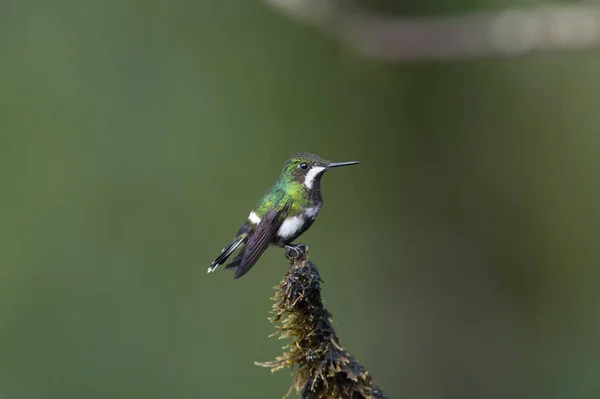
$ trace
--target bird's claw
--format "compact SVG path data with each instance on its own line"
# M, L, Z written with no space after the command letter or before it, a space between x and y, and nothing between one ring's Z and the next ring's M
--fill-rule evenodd
M304 258L308 251L308 246L305 244L299 243L301 244L293 245L285 245L286 252L285 255L287 259L299 259Z

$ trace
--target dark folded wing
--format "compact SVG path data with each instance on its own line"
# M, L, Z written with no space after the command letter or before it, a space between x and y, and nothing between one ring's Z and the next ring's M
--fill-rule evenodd
M278 230L289 212L291 202L288 202L282 209L278 210L273 208L269 208L257 226L255 231L248 240L247 245L240 263L234 276L237 279L247 273L253 266L267 248L276 235Z

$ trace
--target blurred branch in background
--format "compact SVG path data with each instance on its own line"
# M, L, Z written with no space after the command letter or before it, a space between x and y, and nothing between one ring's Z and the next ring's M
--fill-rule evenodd
M298 20L318 26L328 35L343 42L363 56L397 62L453 59L498 56L513 56L535 51L570 50L596 47L600 45L600 6L596 3L585 3L574 5L542 5L525 8L512 8L502 11L491 11L473 12L462 15L421 18L392 17L375 13L360 6L351 0L266 0L266 2Z
M288 351L272 362L255 363L265 367L271 367L273 371L288 367L299 367L294 383L295 390L306 399L334 398L369 399L385 399L384 393L374 382L368 371L363 368L354 357L340 346L338 337L330 321L331 315L323 306L320 285L322 281L316 266L309 260L303 258L290 260L290 268L276 289L275 303L273 307L274 317L270 320L279 322L280 338L294 337L293 341L284 347Z

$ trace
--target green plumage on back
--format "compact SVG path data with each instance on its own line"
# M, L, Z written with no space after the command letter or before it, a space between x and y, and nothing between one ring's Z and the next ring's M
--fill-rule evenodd
M291 201L291 207L288 215L295 215L301 212L302 207L308 203L302 185L296 182L285 182L280 178L259 201L256 205L254 211L258 216L262 218L270 207L279 212L285 205L285 204Z

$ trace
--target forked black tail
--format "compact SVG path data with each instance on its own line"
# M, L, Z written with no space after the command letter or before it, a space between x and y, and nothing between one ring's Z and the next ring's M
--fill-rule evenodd
M233 240L223 249L221 254L212 262L208 269L208 273L212 272L220 265L226 262L233 252L245 243L246 238L245 234L237 237Z

